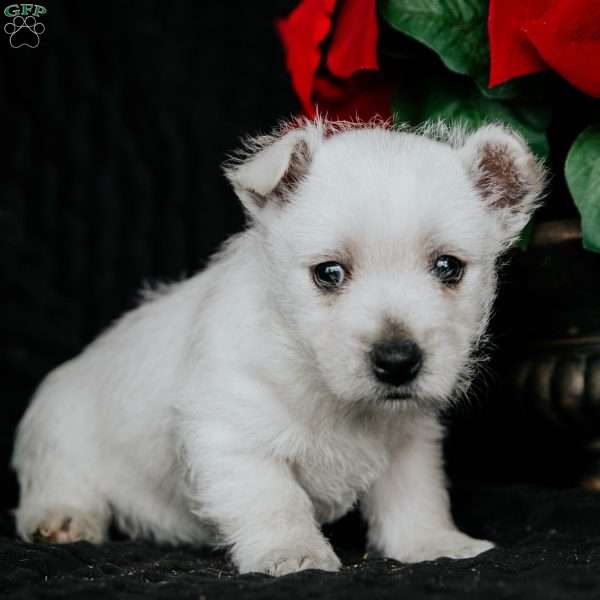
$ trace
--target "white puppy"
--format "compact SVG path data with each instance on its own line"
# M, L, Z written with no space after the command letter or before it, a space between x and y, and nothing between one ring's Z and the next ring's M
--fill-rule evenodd
M318 525L339 518L359 501L369 525L369 545L386 556L405 562L474 556L492 547L490 542L473 539L457 530L450 516L440 445L442 434L436 413L466 389L495 294L497 259L525 226L542 190L542 171L520 138L500 126L485 126L469 136L435 127L419 134L395 130L380 124L334 124L320 120L295 122L250 142L225 171L249 216L249 228L231 239L200 275L158 291L105 332L79 356L56 369L43 381L18 429L13 463L20 479L21 497L16 516L21 537L55 542L104 541L111 518L132 537L149 536L159 541L227 545L240 572L257 571L278 575L311 568L335 571L341 564Z

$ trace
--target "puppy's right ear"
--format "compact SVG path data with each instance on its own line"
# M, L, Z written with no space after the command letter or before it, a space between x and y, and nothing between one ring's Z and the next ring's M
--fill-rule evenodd
M514 243L537 207L544 187L544 170L524 141L517 133L501 125L490 124L481 127L467 138L463 147L459 150L475 190L498 225L500 234L507 245Z
M288 128L269 136L263 136L248 140L241 151L224 165L224 171L245 208L252 216L256 216L267 207L280 205L288 201L302 180L307 174L314 154L322 140L322 133L318 125L305 122L304 126L293 129Z

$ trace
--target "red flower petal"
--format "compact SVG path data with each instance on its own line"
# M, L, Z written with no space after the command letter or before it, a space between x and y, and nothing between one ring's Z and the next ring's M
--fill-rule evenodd
M491 58L491 65L489 87L495 86L516 77L545 69L547 66L522 30L522 26L527 22L542 16L553 0L490 0L488 22L488 28Z
M547 64L573 85L585 93L595 97L600 97L600 3L596 0L554 0L543 17L524 26L525 32Z
M281 38L286 54L286 64L292 80L292 84L306 114L310 116L314 116L314 108L312 100L314 80L316 72L321 61L321 51L319 46L331 29L331 16L335 7L336 0L304 0L285 18L276 20L275 26Z
M332 28L332 15L337 0L303 0L286 18L277 20L275 24L285 49L287 69L290 73L294 89L301 102L304 113L312 118L316 113L316 105L332 119L352 119L357 117L366 120L377 115L387 118L391 113L391 88L380 73L374 73L379 69L377 57L377 45L378 29L375 0L340 0L326 60L323 61L320 46Z
M339 120L361 120L365 121L377 116L387 119L391 116L392 86L383 77L380 73L368 72L362 72L347 80L334 80L326 76L318 76L315 82L315 95L319 112L332 119Z
M600 3L596 0L490 0L488 26L491 56L490 87L516 77L551 67L574 86L592 96L600 97Z
M336 17L332 40L327 57L327 67L334 76L341 78L348 78L362 70L379 70L377 54L378 24L375 0L343 0Z

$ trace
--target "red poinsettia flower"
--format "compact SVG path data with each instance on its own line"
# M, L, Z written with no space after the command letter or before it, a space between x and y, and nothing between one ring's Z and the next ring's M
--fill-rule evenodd
M316 114L317 109L333 118L340 119L357 117L365 119L378 115L388 118L391 108L391 89L380 73L377 52L378 29L375 0L302 0L289 16L275 22L285 49L287 67L304 112L311 117Z
M574 86L586 93L596 97L600 97L600 2L595 0L490 0L488 25L491 57L490 88L516 77L548 68L552 68Z

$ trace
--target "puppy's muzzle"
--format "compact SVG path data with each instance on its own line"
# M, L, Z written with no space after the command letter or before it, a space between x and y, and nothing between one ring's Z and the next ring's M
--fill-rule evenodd
M411 382L417 375L421 368L423 360L423 354L418 345L409 339L396 339L375 343L370 352L370 356L373 373L378 380L389 385L399 386Z

